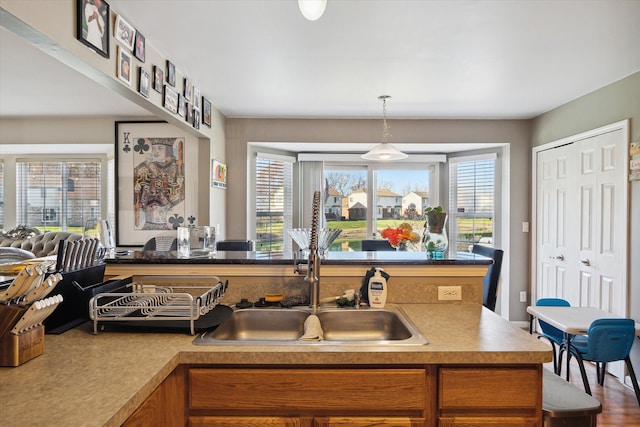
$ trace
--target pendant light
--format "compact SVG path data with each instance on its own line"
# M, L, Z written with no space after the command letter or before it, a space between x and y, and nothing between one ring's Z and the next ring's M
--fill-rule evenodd
M383 106L383 143L379 144L369 151L360 157L367 160L379 160L384 161L406 159L408 155L400 151L387 142L390 135L389 132L389 127L386 120L386 100L392 98L387 95L378 96L378 99L382 100Z
M314 21L320 18L323 14L326 8L327 0L298 0L298 5L300 10L302 14L307 20Z

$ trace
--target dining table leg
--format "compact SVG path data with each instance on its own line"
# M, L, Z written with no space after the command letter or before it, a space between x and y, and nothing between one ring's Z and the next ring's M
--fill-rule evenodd
M569 381L570 369L570 360L571 354L570 350L571 340L572 335L565 332L564 334L564 338L566 349L567 354L566 367L566 380Z

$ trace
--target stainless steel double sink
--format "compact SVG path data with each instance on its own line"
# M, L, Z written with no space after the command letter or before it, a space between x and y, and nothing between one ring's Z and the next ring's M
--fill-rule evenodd
M429 342L400 307L395 305L387 305L386 309L321 308L317 313L323 333L323 339L318 341L309 341L301 339L305 332L304 323L312 311L306 307L289 309L266 308L239 309L234 311L230 317L214 330L202 333L192 342L197 345L392 345L425 345Z

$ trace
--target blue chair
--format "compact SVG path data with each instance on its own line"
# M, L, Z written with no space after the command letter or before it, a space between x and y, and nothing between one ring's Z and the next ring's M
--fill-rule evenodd
M472 248L472 253L491 258L494 262L489 267L486 275L483 281L483 305L493 311L495 311L498 284L504 252L500 249L495 249L484 245L474 244Z
M568 352L569 359L572 355L577 358L585 390L590 395L591 391L584 367L584 361L595 361L598 384L604 385L607 362L624 360L629 372L638 403L640 406L640 390L634 370L629 356L635 337L635 323L634 319L616 318L614 319L597 319L591 323L587 336L579 336L572 340Z
M561 364L558 360L557 351L562 351L564 340L564 333L560 330L539 319L538 322L541 330L538 338L545 338L551 343L553 354L553 361L554 371L557 375L561 375ZM536 306L556 306L569 307L570 303L564 299L556 298L541 298L536 301ZM556 345L558 346L558 350L556 350Z
M395 251L396 249L392 247L388 240L384 239L365 239L367 240L362 240L361 245L361 251Z
M224 251L254 251L254 242L251 240L225 240L223 241L218 241L216 245L217 250Z

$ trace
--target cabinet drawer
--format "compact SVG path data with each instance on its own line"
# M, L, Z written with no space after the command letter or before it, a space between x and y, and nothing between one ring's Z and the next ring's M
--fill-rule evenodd
M464 409L485 408L483 409L534 408L541 406L542 392L542 382L541 373L537 367L529 368L489 368L485 369L467 368L441 368L439 374L439 408L444 409Z
M425 418L407 418L387 417L383 418L379 417L373 417L369 418L361 417L315 417L313 427L425 427L427 426Z
M426 370L422 369L241 369L195 369L190 369L189 376L190 387L189 400L190 409L249 410L275 409L280 410L292 409L301 410L365 410L382 411L425 410L427 389Z
M288 417L280 417L240 416L236 417L228 416L193 416L189 418L189 427L236 427L240 426L247 427L311 427L312 423L312 418Z
M537 420L532 418L506 417L499 418L483 417L440 417L438 427L468 427L472 426L477 427L538 427L540 424Z

